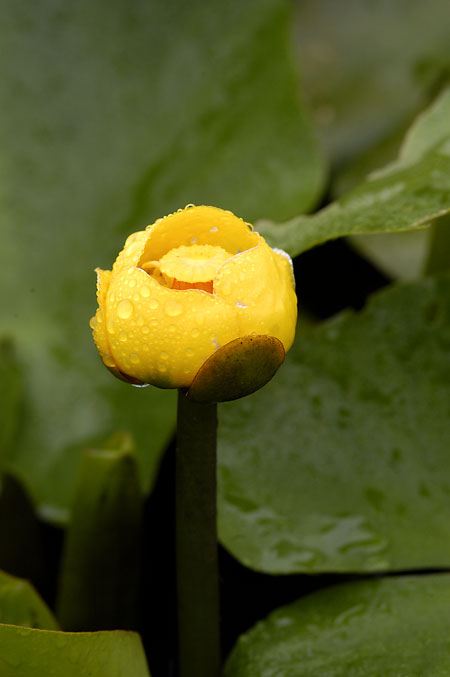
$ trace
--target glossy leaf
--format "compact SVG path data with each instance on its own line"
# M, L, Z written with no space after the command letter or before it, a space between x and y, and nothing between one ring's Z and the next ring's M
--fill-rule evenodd
M360 252L376 264L382 271L395 278L404 279L414 279L420 277L426 267L429 273L447 269L446 261L449 257L446 243L447 215L435 220L431 229L402 233L391 233L384 235L357 235L350 238L351 244ZM404 141L397 161L389 165L383 170L376 172L373 176L381 176L393 172L396 168L413 164L421 159L431 149L446 141L450 136L450 89L443 92L429 109L420 115L411 127ZM434 238L439 231L439 238Z
M4 623L13 625L52 630L58 629L58 624L50 611L32 586L25 580L14 577L0 570L0 624ZM1 655L0 657L0 667L1 665Z
M399 285L374 297L363 312L342 314L297 339L280 371L264 389L241 401L221 406L219 421L219 535L226 548L245 565L270 573L341 571L361 572L450 566L450 545L447 536L450 513L450 496L448 441L450 437L450 278L445 276L412 284Z
M98 677L150 677L140 639L136 633L118 631L91 633L67 633L21 628L8 625L0 625L0 674L4 677L66 677L78 677L82 675L94 675Z
M450 170L450 125L449 121L450 93L449 88L411 129L398 161L379 171L358 187L313 216L301 216L279 225L265 220L257 224L258 230L267 237L270 244L284 249L294 256L321 243L341 236L409 231L427 226L433 220L450 212L450 191L448 177Z
M224 671L224 677L378 677L446 677L450 674L450 646L448 635L450 620L450 576L445 574L416 577L385 578L351 583L330 588L311 595L291 605L280 608L242 637L235 648Z
M249 220L264 216L286 218L314 204L323 183L323 164L312 128L296 90L296 79L288 46L288 10L283 0L250 0L234 5L218 2L144 1L63 5L53 0L32 4L23 0L7 0L1 11L3 57L0 63L2 120L0 124L2 187L0 247L2 251L0 329L14 337L26 378L26 412L12 466L26 481L43 514L54 521L66 521L80 452L114 431L133 430L146 489L151 484L163 445L167 442L174 422L175 402L173 395L152 388L142 393L116 381L101 367L87 323L95 308L95 266L109 268L128 234L189 202L210 203L229 208Z

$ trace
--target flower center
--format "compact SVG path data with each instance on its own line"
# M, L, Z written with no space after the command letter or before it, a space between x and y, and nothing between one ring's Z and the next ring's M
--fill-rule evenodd
M158 261L151 261L143 264L142 268L155 277L159 274L160 279L157 278L160 283L173 289L201 289L210 293L213 293L213 283L217 270L225 261L233 256L232 254L221 247L209 245L192 245L178 247L171 250Z

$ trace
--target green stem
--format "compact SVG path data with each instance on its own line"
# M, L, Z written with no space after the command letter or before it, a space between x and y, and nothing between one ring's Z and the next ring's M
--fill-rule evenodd
M219 598L218 583L216 495L216 450L217 404L198 404L189 400L180 389L178 397L177 446L176 465L176 532L177 566L179 671L180 677L218 677L220 666Z
M428 276L449 270L450 266L450 214L446 214L433 222L430 227L429 242L429 249L424 272Z

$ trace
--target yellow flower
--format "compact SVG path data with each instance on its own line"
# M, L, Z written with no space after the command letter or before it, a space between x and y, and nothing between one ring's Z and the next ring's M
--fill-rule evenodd
M189 387L204 362L221 347L236 339L251 335L266 335L280 340L286 352L293 343L297 310L292 263L288 255L280 250L270 248L259 234L231 212L208 206L188 206L129 236L111 271L97 270L97 295L99 307L91 322L94 339L104 364L120 376L133 383L149 383L162 388Z

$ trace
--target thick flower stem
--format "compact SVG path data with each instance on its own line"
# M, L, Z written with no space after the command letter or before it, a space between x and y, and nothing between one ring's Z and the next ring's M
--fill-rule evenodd
M220 669L219 599L218 580L216 510L216 448L217 404L197 404L187 398L181 389L178 395L177 446L176 467L176 525L179 673L180 677L217 677Z

